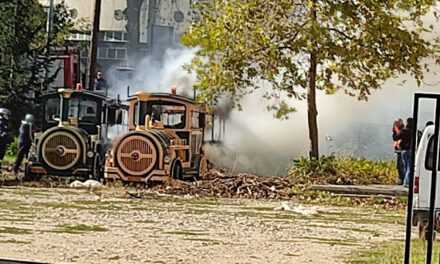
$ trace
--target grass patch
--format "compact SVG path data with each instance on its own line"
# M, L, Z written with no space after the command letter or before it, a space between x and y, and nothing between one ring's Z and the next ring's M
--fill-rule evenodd
M319 224L307 224L308 229L309 228L313 228L332 229L337 230L350 231L360 233L364 233L369 234L375 237L377 237L381 235L382 233L378 231L365 228L349 227L333 225Z
M33 220L31 218L23 217L25 216L15 217L7 217L1 216L0 218L0 222L4 222L21 223L33 223Z
M305 157L295 160L293 165L288 174L298 183L332 184L395 184L397 176L395 161L375 161L362 158L348 157L322 156L318 160Z
M19 200L13 199L10 199L6 200L0 200L0 210L15 210L18 208L20 208L26 205L26 204Z
M403 262L404 250L404 241L390 241L383 244L376 246L373 248L362 250L349 258L346 262L352 264L371 264L375 263L388 264L400 264ZM412 264L421 264L425 263L426 249L426 241L418 240L413 240L412 244L411 261ZM440 250L439 248L440 242L436 241L433 246L433 263L439 263L439 258Z
M97 225L76 224L64 224L62 225L57 225L56 229L51 231L51 232L58 233L79 234L81 234L91 232L104 232L108 231L108 229L104 227Z
M19 196L30 196L38 198L47 198L52 196L53 194L48 191L41 191L37 190L34 188L18 188L12 190L12 193Z
M219 245L223 243L221 241L207 238L203 238L187 237L189 238L184 238L183 240L199 242L212 243L210 244Z
M332 246L336 245L343 246L358 246L360 243L360 241L352 239L332 239L317 237L309 237L305 236L303 237L296 237L295 236L293 240L281 240L278 242L290 242L297 243L299 239L300 240L305 240L321 244L326 244Z
M32 234L32 231L28 229L12 227L0 227L0 234L6 234L19 235L23 235Z
M48 208L57 209L83 209L87 210L88 209L92 209L85 206L72 203L53 202L37 202L33 204L35 205L35 206Z
M204 230L176 230L174 231L166 231L162 233L165 234L174 235L189 236L198 236L209 235L207 232L206 234Z
M137 221L136 222L136 223L143 224L154 224L158 222L151 220L139 220Z
M9 240L0 240L0 244L3 243L21 244L31 244L31 241L24 241L12 239L7 239Z

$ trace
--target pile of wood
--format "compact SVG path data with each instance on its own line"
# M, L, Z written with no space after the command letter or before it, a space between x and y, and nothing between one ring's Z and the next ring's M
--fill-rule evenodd
M259 176L243 173L236 175L230 175L214 170L212 170L203 180L191 182L173 181L166 184L153 187L153 190L162 193L180 195L205 196L212 197L237 198L270 199L286 199L290 198L292 194L290 190L292 185L291 184L287 177L279 177Z

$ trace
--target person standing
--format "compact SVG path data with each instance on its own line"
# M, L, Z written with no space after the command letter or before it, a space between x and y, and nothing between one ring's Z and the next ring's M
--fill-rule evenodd
M105 92L107 95L107 91L108 87L107 82L104 78L102 72L98 71L97 74L94 85L94 91L95 91Z
M9 134L9 120L10 112L8 109L4 108L0 108L0 162L3 161L6 151L8 146L11 141L11 138Z
M403 184L405 173L405 172L402 159L401 150L398 143L400 134L404 126L403 120L399 118L393 124L392 132L392 136L394 144L394 151L396 154L396 167L398 174L398 184Z
M32 114L28 114L25 116L25 120L23 120L19 130L19 148L18 152L13 169L14 174L18 174L19 170L19 168L24 158L28 155L30 148L32 144L32 124L34 120L34 118Z
M404 175L404 179L403 183L405 187L408 187L409 185L410 178L412 177L411 172L411 146L412 138L413 122L412 118L408 118L406 126L400 132L398 138L398 145L402 152L401 151L403 165L405 174Z

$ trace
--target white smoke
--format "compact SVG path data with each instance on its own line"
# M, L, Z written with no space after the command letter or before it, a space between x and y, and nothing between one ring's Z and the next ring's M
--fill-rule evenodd
M157 61L151 56L145 58L134 68L137 70L131 70L121 69L116 67L111 69L106 75L112 85L112 96L119 94L124 99L127 94L127 86L130 86L130 95L138 91L161 92L170 92L172 86L177 86L177 93L183 95L190 97L193 95L192 85L195 81L195 75L190 73L182 67L184 65L189 64L194 56L196 49L185 49L168 49L165 53L162 61Z
M430 72L426 77L425 84L418 90L416 83L406 76L386 82L381 90L374 92L370 97L368 102L361 102L344 94L326 95L319 92L317 97L318 113L318 120L321 154L328 154L332 153L377 159L390 159L394 157L391 141L391 127L394 120L400 117L405 119L412 114L412 99L415 91L436 91L440 85L436 84L437 76ZM291 114L289 120L279 120L274 118L272 113L266 110L267 101L260 95L271 87L263 85L261 90L244 98L242 103L243 111L232 111L226 125L226 132L222 137L223 145L208 145L208 153L215 163L229 167L237 171L249 171L255 173L276 175L285 174L288 167L293 159L307 154L309 147L306 106L305 101L291 101L291 104L297 108L297 112ZM159 64L150 58L144 59L136 71L125 77L121 77L116 71L106 74L113 77L110 82L121 88L113 90L114 94L126 95L125 88L128 84L131 88L131 93L142 90L153 92L169 92L171 86L176 85L179 93L192 97L192 87L195 81L195 76L187 72L182 66L190 63L195 53L194 49L182 49L167 50L163 63ZM428 120L432 120L432 104L421 108L423 114L419 128ZM408 80L402 85L404 79Z

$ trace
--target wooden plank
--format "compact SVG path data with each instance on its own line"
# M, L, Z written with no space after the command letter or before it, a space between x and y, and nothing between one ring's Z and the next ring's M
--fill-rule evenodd
M333 193L347 194L368 195L378 195L399 196L407 196L408 190L402 186L398 185L312 185L310 189L317 191L327 191Z

